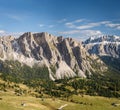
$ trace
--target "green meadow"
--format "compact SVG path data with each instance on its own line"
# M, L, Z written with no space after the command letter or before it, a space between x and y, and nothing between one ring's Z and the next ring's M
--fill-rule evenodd
M78 96L74 95L70 97L68 101L65 101L61 99L56 98L52 98L48 97L47 99L47 97L43 99L44 98L36 98L32 96L29 95L17 96L12 91L6 92L2 92L1 90L0 95L0 110L56 110L61 106L67 104L67 106L62 109L65 110L120 110L120 99L116 98L108 98L96 96L88 96L86 95L82 97L83 96ZM116 106L111 104L114 103L119 105Z

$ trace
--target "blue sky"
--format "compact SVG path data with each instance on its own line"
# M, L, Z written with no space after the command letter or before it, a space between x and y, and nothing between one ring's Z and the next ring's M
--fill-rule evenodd
M14 35L18 35L24 32L47 32L58 36L62 35L66 37L67 36L79 39L85 39L89 37L90 36L97 36L105 34L110 34L120 35L120 0L0 0L0 35L10 34Z

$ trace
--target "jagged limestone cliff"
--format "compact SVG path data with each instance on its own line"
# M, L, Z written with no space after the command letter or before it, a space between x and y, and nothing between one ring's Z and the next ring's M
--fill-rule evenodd
M0 58L2 61L9 60L16 60L31 67L37 64L39 67L45 66L48 68L49 72L49 76L51 80L59 79L67 77L73 77L77 76L82 77L86 77L86 74L89 75L96 71L96 70L102 72L100 71L105 71L107 68L103 62L95 55L94 56L90 56L89 54L83 46L82 43L79 42L71 38L63 38L62 36L58 37L56 37L50 34L45 32L41 33L36 33L32 34L31 32L26 32L28 33L25 33L21 36L19 38L15 38L11 36L7 37L1 37L0 40Z

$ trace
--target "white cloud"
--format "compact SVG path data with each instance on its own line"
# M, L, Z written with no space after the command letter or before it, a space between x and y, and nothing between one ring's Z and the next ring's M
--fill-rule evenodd
M110 21L101 21L100 23L105 25L106 24L110 23Z
M54 27L54 25L50 25L47 27L52 28Z
M21 21L23 19L23 15L22 17L19 15L7 14L6 15L7 17L14 20Z
M0 30L0 34L2 34L6 32L4 30Z
M71 22L67 22L69 23L65 23L66 26L70 28L74 28L76 26Z
M115 27L120 26L120 24L109 23L105 25L112 28Z
M90 23L86 25L76 26L76 29L89 29L94 27L99 26L102 24L100 23Z
M79 23L85 20L83 19L77 19L77 20L70 22L65 23L65 27L66 26L69 28L76 28L76 25L74 24Z
M25 32L12 32L8 33L5 34L13 36L15 37L18 37L24 33Z
M103 35L101 31L97 30L84 30L81 32L83 35L90 36L96 36Z
M59 32L59 34L67 35L78 34L81 36L92 36L103 35L101 31L97 30L70 30L72 31L67 31Z
M120 30L120 23L113 23L109 21L100 21L102 22L90 23L89 23L85 25L75 26L76 29L89 29L95 27L97 27L103 25L108 27L113 28Z
M117 26L116 29L120 30L120 26Z
M43 24L39 24L39 27L42 28L52 28L56 25L49 25Z
M83 19L78 19L72 22L75 23L79 23L85 20Z
M46 25L42 24L39 24L39 27L44 27Z
M88 23L84 25L78 25L76 24L83 21L81 18L80 20L72 21L74 22L69 22L65 23L65 27L66 26L69 28L71 28L75 30L76 31L70 31L70 33L75 33L73 32L78 33L79 33L79 30L83 30L82 32L86 32L84 30L91 30L93 28L101 26L104 26L118 30L120 30L120 23L113 23L110 21L104 21L96 22ZM88 32L91 36L93 34L89 32L93 32L91 31L87 31L87 34ZM96 31L95 34L97 34Z
M120 30L120 24L118 23L109 23L105 25L108 27L113 28Z
M70 30L72 31L67 31L59 32L59 34L67 35L70 34L75 34L80 33L80 30Z
M69 28L73 28L83 30L84 29L88 29L96 27L103 25L105 25L109 23L111 21L105 21L97 22L89 23L85 25L79 25L79 26L75 24L83 21L84 21L84 19L80 19L72 22L65 23L65 25Z
M61 23L62 23L68 20L64 18L64 19L59 20L56 22Z
M18 37L24 33L25 32L7 32L3 30L0 30L0 36L7 36L12 35L10 36Z

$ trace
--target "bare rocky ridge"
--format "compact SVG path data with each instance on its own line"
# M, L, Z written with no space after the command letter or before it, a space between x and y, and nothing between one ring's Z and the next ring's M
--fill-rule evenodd
M77 76L82 77L86 77L86 73L88 75L92 74L91 72L98 70L101 71L105 71L107 68L103 62L95 55L91 55L91 57L89 54L83 46L82 43L78 42L75 40L71 38L63 38L62 36L58 37L56 37L50 34L45 32L41 33L36 33L32 34L31 32L26 32L28 33L24 33L23 35L16 39L15 38L11 36L7 37L1 37L0 40L0 59L4 61L5 60L17 60L22 63L31 66L31 67L36 64L40 66L47 66L49 71L49 76L51 80L59 79L67 77L73 77ZM95 66L95 61L98 66L96 67L98 68L94 68Z

